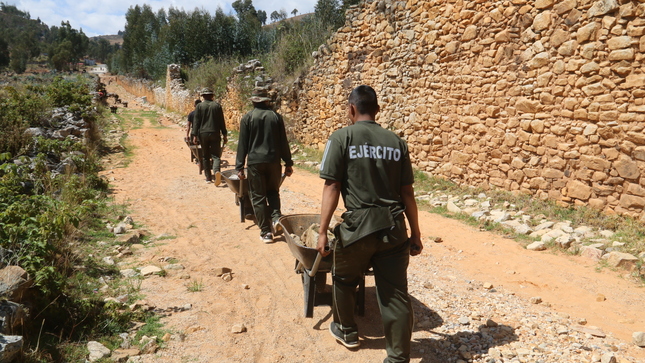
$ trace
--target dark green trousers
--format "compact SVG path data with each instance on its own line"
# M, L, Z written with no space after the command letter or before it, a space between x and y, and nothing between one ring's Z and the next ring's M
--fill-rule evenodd
M281 205L279 191L281 178L282 168L280 163L261 163L259 164L248 165L247 169L249 182L249 194L256 218L262 234L271 232L271 226L272 220L278 219L281 215Z
M221 137L219 133L213 133L210 132L206 133L200 133L200 142L202 149L204 165L203 164L205 176L209 179L211 178L211 167L214 174L214 172L220 171L221 158L222 152Z
M374 233L346 247L342 247L340 243L336 245L332 270L333 282L333 320L345 334L358 334L358 328L354 318L354 313L357 287L361 277L371 264L374 271L378 302L381 314L386 344L387 357L383 363L409 362L412 330L413 326L413 314L411 302L407 286L407 269L409 262L409 241L395 245L383 242L378 233Z

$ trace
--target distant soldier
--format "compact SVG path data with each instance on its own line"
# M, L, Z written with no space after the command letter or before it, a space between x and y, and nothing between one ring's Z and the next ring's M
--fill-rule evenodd
M201 145L203 155L204 169L207 183L212 183L211 167L215 177L215 186L219 185L221 182L220 166L221 162L222 148L227 142L227 132L222 107L218 102L213 101L214 94L210 88L204 88L200 94L205 100L196 106L195 111L191 134L193 138L193 143Z

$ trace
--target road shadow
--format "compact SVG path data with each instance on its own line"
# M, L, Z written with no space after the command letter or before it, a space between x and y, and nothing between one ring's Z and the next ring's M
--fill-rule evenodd
M470 325L463 326L456 322L446 322L442 316L412 296L412 302L415 318L414 332L427 332L432 337L417 338L412 340L411 358L419 359L423 363L443 363L462 359L469 362L468 354L487 354L490 348L506 345L518 339L513 327L497 323L493 321L483 322L471 321ZM376 296L376 287L366 287L365 316L356 316L361 342L360 349L369 349L382 350L385 357L385 342L381 318ZM451 334L440 333L434 330L446 324L451 324L451 326L460 326L461 331ZM325 322L331 321L331 309L328 314L314 325L314 329L327 329ZM465 356L458 350L463 344L470 347Z

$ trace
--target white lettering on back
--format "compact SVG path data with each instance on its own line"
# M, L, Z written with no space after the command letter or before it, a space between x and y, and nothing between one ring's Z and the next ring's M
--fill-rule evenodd
M364 158L375 159L390 160L399 161L401 157L402 153L400 149L386 146L373 146L365 144L361 145L349 145L349 159L357 159Z

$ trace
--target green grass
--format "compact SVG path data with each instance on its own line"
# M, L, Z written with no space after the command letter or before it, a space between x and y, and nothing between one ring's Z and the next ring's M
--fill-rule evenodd
M163 329L163 325L160 321L160 316L148 316L145 321L145 325L140 328L137 332L135 336L135 342L139 342L144 335L150 337L157 336L157 343L161 345L162 341L162 337L169 331Z
M203 284L202 280L198 281L194 280L187 285L187 290L190 292L199 292L203 290Z

